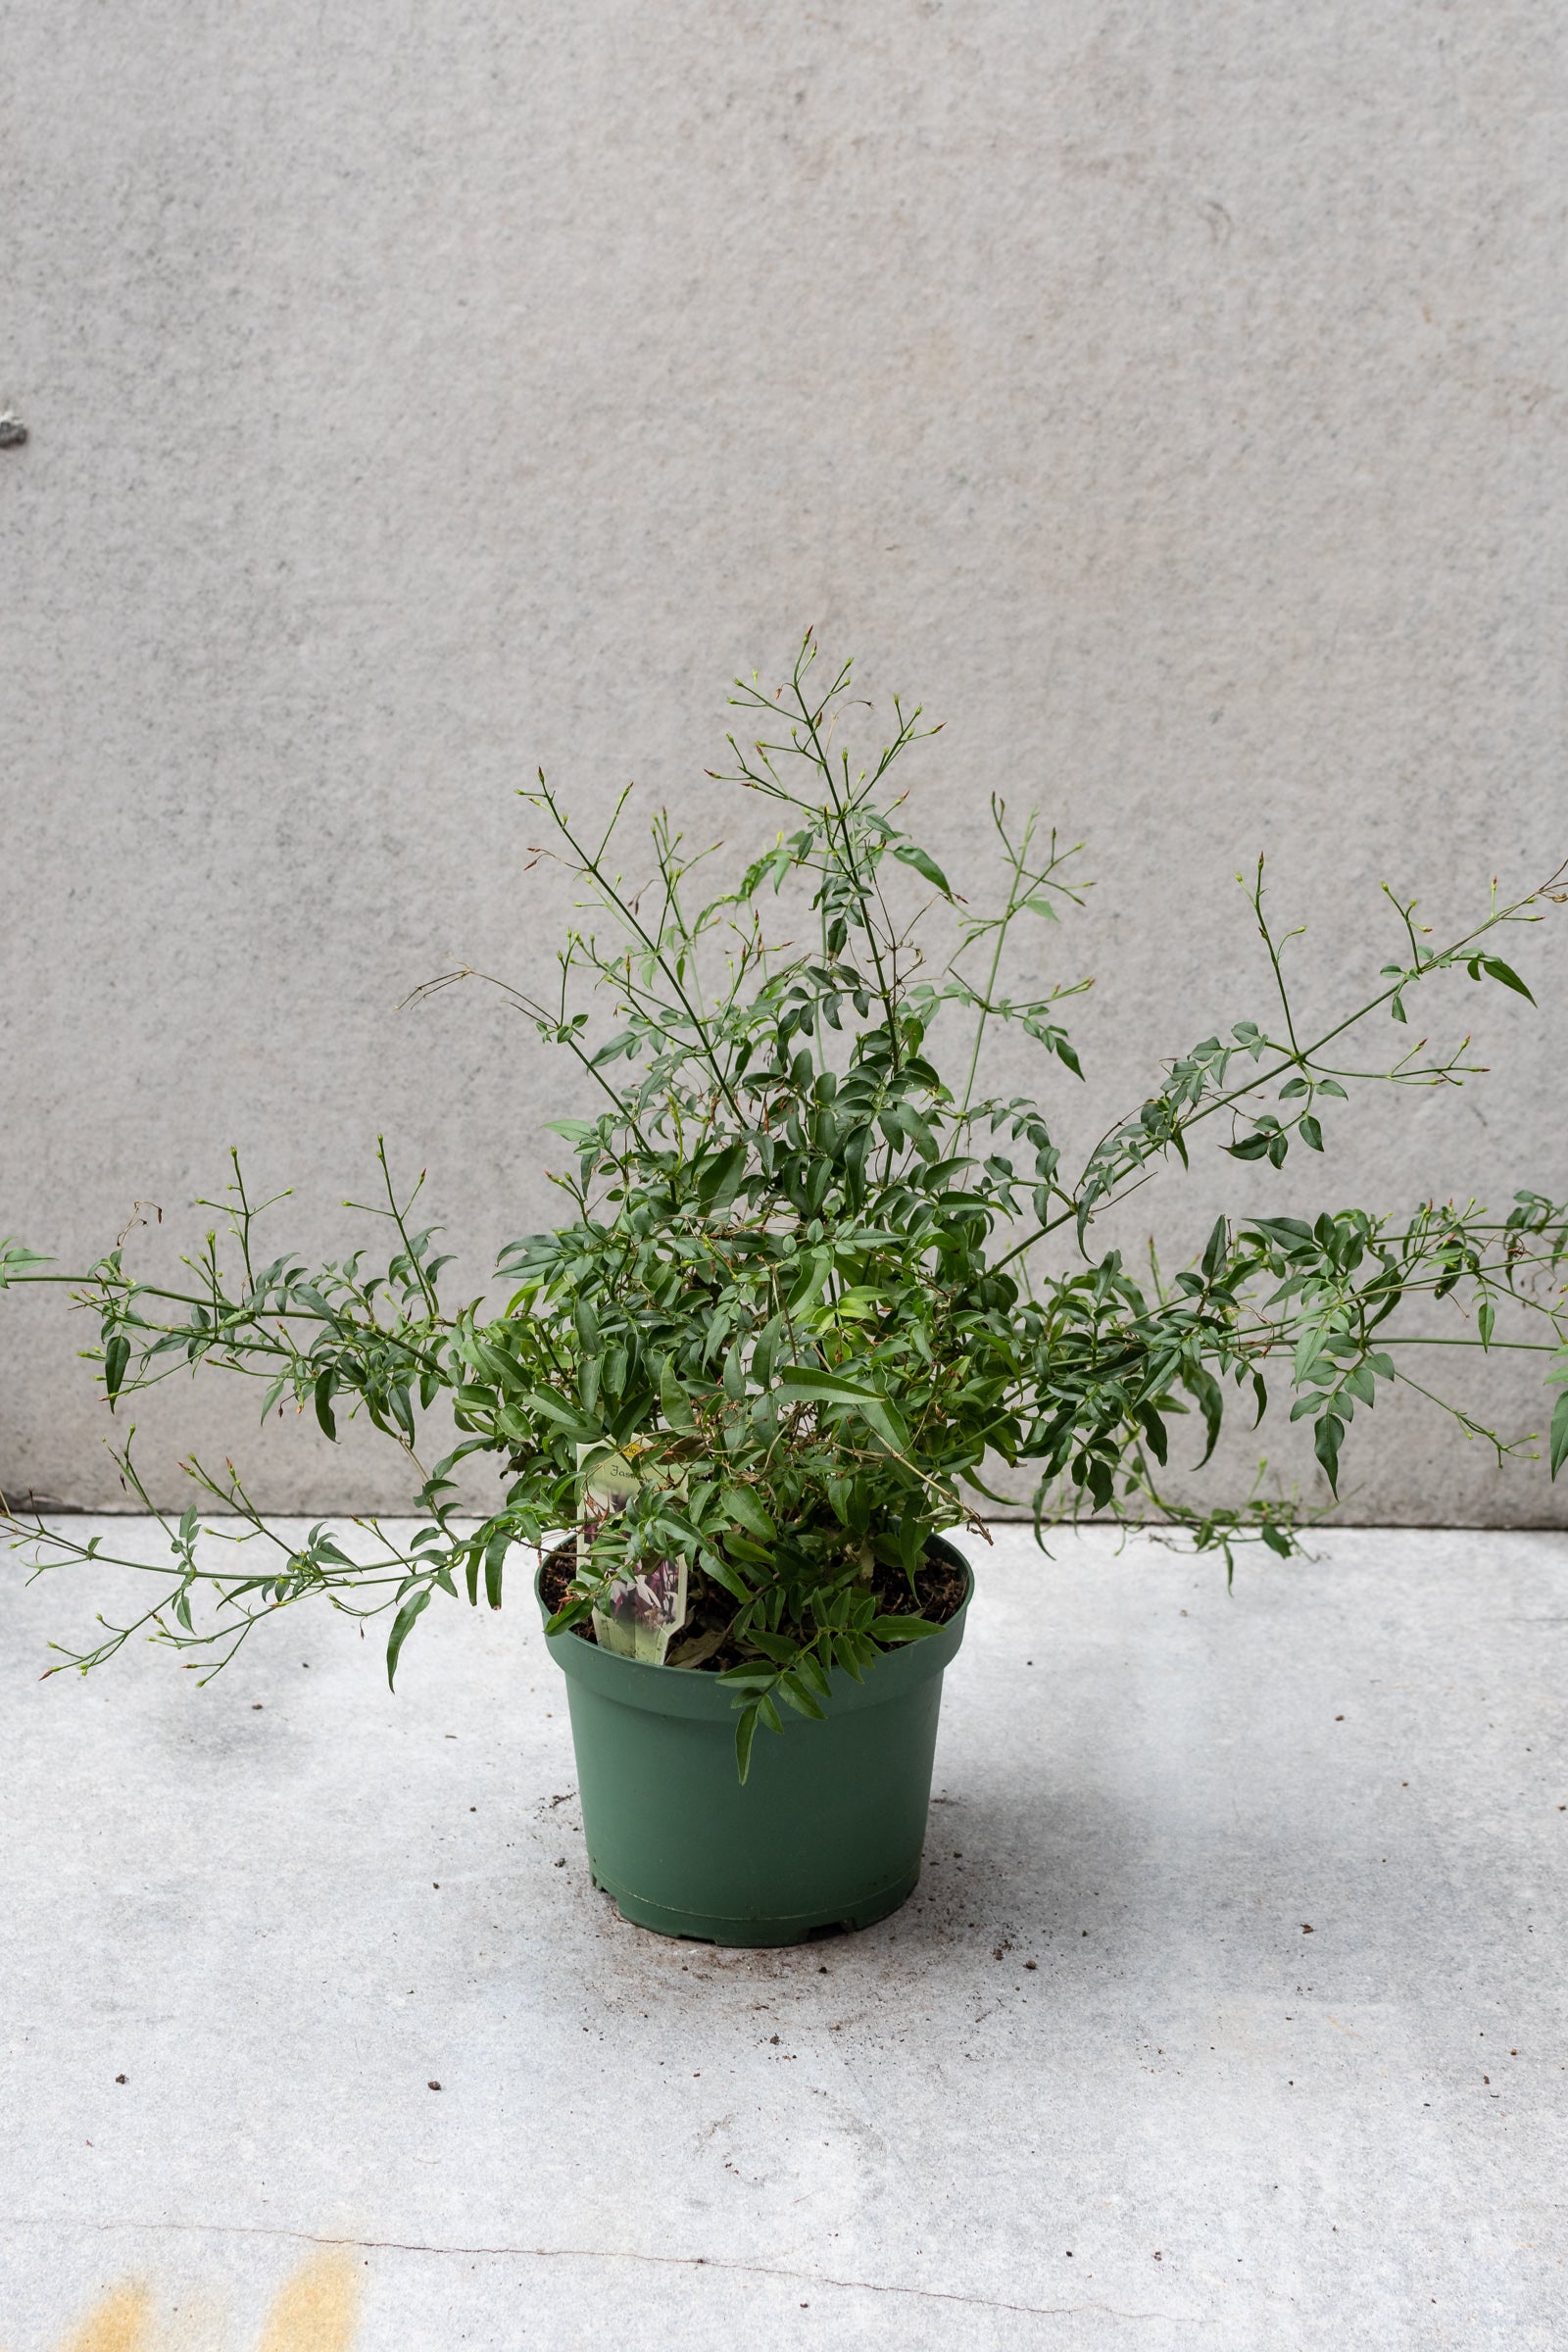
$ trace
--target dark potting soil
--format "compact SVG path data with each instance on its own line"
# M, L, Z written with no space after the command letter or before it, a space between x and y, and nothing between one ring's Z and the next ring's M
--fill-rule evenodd
M903 1570L877 1561L869 1585L881 1614L918 1615L935 1624L947 1623L962 1604L968 1581L962 1570L939 1556L927 1556L915 1570L914 1592ZM689 1581L687 1619L671 1640L670 1654L677 1661L682 1647L725 1627L736 1610L732 1597L695 1571ZM547 1556L541 1580L541 1593L552 1613L563 1605L576 1569L575 1543L559 1545ZM719 1672L758 1660L748 1660L733 1642L726 1640L692 1669ZM597 1642L591 1619L585 1619L571 1629L580 1639Z

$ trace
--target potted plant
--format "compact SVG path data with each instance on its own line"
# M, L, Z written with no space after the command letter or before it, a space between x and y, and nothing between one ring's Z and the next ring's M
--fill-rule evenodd
M1085 982L1020 995L1008 980L1018 939L1079 899L1072 852L992 802L1000 889L980 912L907 829L893 770L928 729L896 703L889 742L862 769L838 742L851 670L818 680L809 635L784 688L738 682L730 779L769 808L757 858L710 894L668 817L655 818L645 870L623 881L612 863L625 795L597 842L579 832L544 776L527 794L587 910L565 936L550 1000L496 984L575 1065L594 1107L554 1126L569 1147L565 1221L502 1252L503 1300L442 1302L442 1258L379 1154L392 1249L308 1270L289 1254L265 1260L236 1160L224 1256L210 1234L182 1290L137 1281L117 1246L72 1288L100 1320L98 1358L110 1405L176 1369L217 1365L261 1379L264 1412L290 1398L333 1438L340 1412L362 1412L407 1453L421 1520L412 1539L352 1559L324 1524L300 1544L272 1537L236 1478L190 1467L201 1489L277 1549L248 1574L210 1566L195 1508L168 1526L171 1573L151 1607L63 1662L91 1668L143 1629L213 1672L263 1619L311 1596L388 1622L387 1674L436 1592L500 1607L514 1546L533 1547L550 1652L567 1676L591 1867L630 1918L669 1932L760 1944L878 1918L907 1896L919 1868L942 1674L960 1642L972 1577L949 1531L982 1533L992 1463L1031 1466L1038 1526L1081 1510L1172 1527L1227 1561L1248 1542L1290 1555L1301 1513L1284 1494L1197 1509L1164 1483L1171 1421L1196 1413L1208 1460L1233 1394L1259 1419L1283 1380L1334 1494L1345 1433L1405 1370L1444 1299L1486 1349L1503 1312L1534 1320L1549 1382L1568 1383L1560 1270L1568 1250L1568 1208L1524 1191L1503 1215L1430 1202L1401 1217L1356 1209L1221 1219L1171 1281L1092 1246L1096 1221L1165 1160L1211 1137L1233 1158L1295 1170L1356 1086L1459 1083L1462 1049L1345 1067L1348 1032L1457 972L1528 995L1497 937L1564 897L1554 877L1436 949L1401 906L1397 953L1367 999L1312 1036L1296 1019L1258 870L1247 887L1279 1008L1196 1044L1071 1175L1063 1169L1051 1094L1080 1074L1061 1006ZM988 1036L1018 1030L1040 1054L1039 1099L983 1092ZM457 1515L459 1462L493 1460L504 1492L479 1525ZM42 1562L110 1557L99 1542L13 1519ZM457 1442L427 1467L420 1422L447 1407ZM0 1278L71 1280L12 1244ZM1551 1474L1568 1452L1568 1385L1551 1414ZM150 1509L126 1444L122 1472Z

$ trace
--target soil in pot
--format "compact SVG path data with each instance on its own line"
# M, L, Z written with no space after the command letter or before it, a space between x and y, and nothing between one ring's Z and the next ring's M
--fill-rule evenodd
M913 1591L903 1568L877 1561L867 1587L883 1614L917 1615L938 1626L948 1623L962 1606L968 1590L968 1576L953 1554L930 1554L915 1571ZM685 1665L684 1650L701 1650L691 1661L693 1670L720 1673L747 1663L738 1647L723 1636L736 1607L732 1597L698 1574L691 1579L687 1618L671 1643L668 1664ZM540 1600L552 1614L563 1606L577 1566L575 1541L566 1541L547 1554L539 1582ZM598 1646L591 1618L570 1629L576 1637Z

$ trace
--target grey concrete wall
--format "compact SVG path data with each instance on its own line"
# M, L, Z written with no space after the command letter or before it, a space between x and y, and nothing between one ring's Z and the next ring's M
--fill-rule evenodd
M1324 1004L1384 960L1380 879L1417 893L1440 929L1568 849L1559 718L1565 576L1564 17L1552 0L1074 5L1065 0L763 8L756 0L240 9L154 0L129 12L12 4L3 15L0 392L31 433L0 458L6 1031L0 1224L79 1263L153 1200L165 1222L132 1234L133 1264L158 1267L198 1238L232 1142L260 1184L296 1186L276 1232L310 1250L345 1241L380 1129L428 1185L477 1289L498 1243L548 1215L541 1125L571 1094L529 1031L475 994L398 1013L406 989L456 957L537 974L560 907L511 792L540 760L587 807L632 776L700 831L737 816L708 782L732 671L782 662L806 622L950 722L927 758L927 837L970 871L994 786L1087 836L1098 889L1059 956L1100 978L1076 1024L1091 1083L1048 1082L1083 1142L1192 1040L1267 1003L1233 872L1265 849ZM1560 1020L1568 929L1519 946L1544 1010L1458 984L1438 1030L1474 1028L1491 1079L1336 1123L1326 1163L1263 1184L1206 1153L1191 1181L1143 1198L1174 1253L1199 1244L1221 1199L1300 1206L1566 1188ZM114 1502L103 1422L58 1296L4 1302L0 1477L74 1503ZM390 1504L404 1493L397 1459L255 1420L249 1397L218 1383L138 1405L147 1471L172 1496L181 1449L235 1457L272 1507ZM1530 1522L1566 1515L1540 1468L1499 1473L1421 1407L1387 1411L1352 1464L1352 1516ZM1464 1380L1512 1428L1539 1425L1533 1370Z

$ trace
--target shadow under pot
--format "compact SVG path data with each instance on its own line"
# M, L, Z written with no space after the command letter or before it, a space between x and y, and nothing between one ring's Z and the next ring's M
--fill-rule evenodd
M867 1927L899 1908L918 1883L944 1672L961 1643L974 1580L961 1554L937 1539L928 1549L964 1575L963 1598L938 1633L882 1655L860 1684L837 1670L824 1721L812 1722L785 1709L782 1734L758 1733L745 1785L736 1774L733 1692L710 1672L642 1662L607 1651L570 1629L547 1638L547 1647L565 1675L588 1857L595 1885L611 1894L626 1920L663 1934L736 1946L785 1946L823 1931ZM551 1613L541 1593L543 1566L534 1588L546 1623Z

